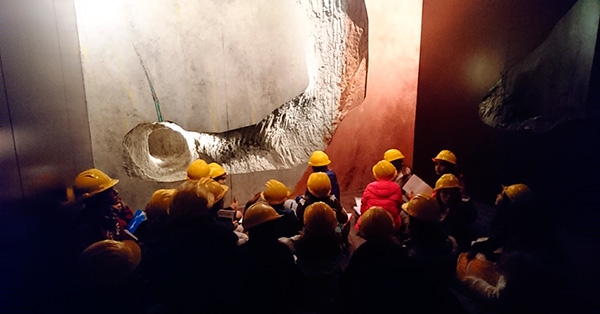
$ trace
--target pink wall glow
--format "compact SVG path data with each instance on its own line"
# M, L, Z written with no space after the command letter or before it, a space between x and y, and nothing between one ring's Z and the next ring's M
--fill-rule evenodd
M384 151L390 148L400 149L406 156L406 162L409 166L412 162L414 135L420 42L422 1L366 0L366 5L368 16L369 57L366 99L362 104L348 113L337 129L326 151L332 161L330 166L337 174L342 192L360 190L373 180L371 169L376 162L382 159ZM309 169L295 188L295 193L303 193Z

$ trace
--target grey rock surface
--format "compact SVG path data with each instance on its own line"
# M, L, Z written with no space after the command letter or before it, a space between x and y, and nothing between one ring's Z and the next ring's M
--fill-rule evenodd
M600 2L593 0L579 0L557 24L543 43L521 61L505 70L501 79L490 90L479 105L479 114L482 121L495 128L506 130L517 130L528 129L540 132L548 131L561 122L585 117L590 77L596 42L600 12Z
M363 91L357 95L364 95L366 76L366 55L357 52L366 50L366 41L354 38L367 35L365 33L348 30L355 25L347 17L344 6L338 1L315 2L311 1L300 1L310 22L306 57L309 70L309 85L303 93L282 105L257 124L220 133L202 133L184 129L176 123L168 122L140 123L124 136L124 166L128 175L157 182L171 182L185 179L186 166L197 158L218 162L231 174L236 174L279 169L288 169L306 162L313 151L325 148L336 127L356 99L342 99L342 94L355 95L356 88ZM347 44L350 31L354 44ZM153 145L160 154L152 154ZM149 141L154 135L157 140ZM167 145L162 142L175 143Z

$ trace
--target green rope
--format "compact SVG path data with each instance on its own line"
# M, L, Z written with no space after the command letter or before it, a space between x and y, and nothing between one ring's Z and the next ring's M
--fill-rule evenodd
M151 80L147 70L143 61L140 55L135 47L134 46L134 50L138 56L139 59L142 67L146 76L152 95L154 102L155 107L157 114L158 122L163 122L162 114L161 114L158 97L157 96Z

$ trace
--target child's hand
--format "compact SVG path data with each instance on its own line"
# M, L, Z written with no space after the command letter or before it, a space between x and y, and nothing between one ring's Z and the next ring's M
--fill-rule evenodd
M233 202L230 205L231 209L235 210L239 210L238 209L239 206L237 200L234 198Z

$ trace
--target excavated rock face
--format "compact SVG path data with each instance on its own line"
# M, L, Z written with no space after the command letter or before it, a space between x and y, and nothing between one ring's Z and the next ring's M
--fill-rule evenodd
M308 66L309 84L303 93L282 105L257 124L221 133L202 133L185 130L174 122L140 123L126 134L123 141L124 151L124 167L128 175L151 181L168 182L183 180L188 165L197 158L219 162L230 174L289 168L306 162L315 149L324 149L340 121L349 110L361 103L365 96L367 64L367 18L364 1L339 1L333 0L319 1L299 0L300 6L305 11L308 21L308 41L306 57ZM347 17L350 10L354 19Z
M483 99L479 106L479 115L483 122L498 129L509 130L529 129L539 132L547 131L562 122L586 117L586 103L588 95L590 77L596 42L600 12L600 4L593 0L580 0L571 9L556 25L546 40L529 55L503 73L502 77Z

